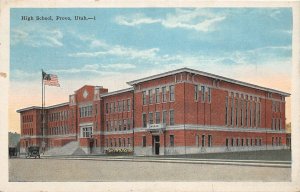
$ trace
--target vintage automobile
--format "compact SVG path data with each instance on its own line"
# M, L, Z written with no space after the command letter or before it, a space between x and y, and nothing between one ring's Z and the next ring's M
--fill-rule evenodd
M15 147L9 147L9 158L16 157L17 157L17 148Z
M36 157L40 158L40 152L39 154L40 148L39 146L29 146L27 149L26 158L29 158L31 157L38 158Z

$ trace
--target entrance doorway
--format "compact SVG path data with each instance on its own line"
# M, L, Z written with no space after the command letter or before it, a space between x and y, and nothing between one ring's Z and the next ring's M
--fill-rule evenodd
M153 152L155 155L159 155L160 143L160 136L153 136L152 139L153 140L152 144Z
M94 142L95 141L91 140L89 142L89 148L90 150L89 151L91 155L93 151Z

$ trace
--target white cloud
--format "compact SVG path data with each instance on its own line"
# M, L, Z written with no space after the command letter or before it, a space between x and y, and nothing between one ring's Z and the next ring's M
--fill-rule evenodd
M40 26L36 27L37 26L30 26L32 27L28 27L16 28L12 30L12 38L11 36L12 41L12 45L15 45L19 43L22 43L29 46L36 47L41 47L45 46L52 47L59 47L63 46L62 40L63 38L63 33L58 29L47 29Z
M224 15L216 14L206 11L197 9L193 10L178 9L175 13L169 14L163 19L157 19L145 16L141 14L138 14L126 16L118 16L115 20L119 25L134 26L145 24L150 24L159 23L163 26L167 28L181 28L189 30L194 30L204 32L212 31L215 30L215 25L219 22L223 21L227 17Z
M59 69L51 70L48 72L55 73L71 74L80 73L87 73L85 72L91 73L105 75L118 74L117 70L132 69L137 67L133 64L127 63L113 63L111 64L87 64L81 67L75 68L75 67L67 69Z
M121 57L125 57L133 59L139 58L141 59L145 59L154 58L159 50L158 48L154 48L142 50L134 49L135 48L126 47L118 45L109 45L105 44L106 46L104 49L103 51L85 52L80 52L68 54L68 56L73 57L99 57L109 55Z

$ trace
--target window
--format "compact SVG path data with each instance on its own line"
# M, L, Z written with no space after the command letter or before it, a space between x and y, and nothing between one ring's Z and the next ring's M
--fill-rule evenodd
M262 144L262 139L259 139L259 146L263 145Z
M123 121L119 120L119 131L121 131L122 127L122 122Z
M156 120L156 122L155 120L156 124L160 124L160 112L156 112L155 116Z
M123 147L127 146L126 145L126 142L124 137L123 139Z
M241 146L244 146L244 139L241 139Z
M125 111L126 106L125 101L126 100L122 100L122 111Z
M142 114L142 121L144 129L146 126L147 128L147 118L146 114Z
M113 102L113 108L114 106L113 111L114 112L118 111L116 109L116 104L117 103Z
M205 135L202 135L202 147L206 146L205 145Z
M231 146L234 146L234 138L232 138L231 141Z
M279 146L281 146L282 145L281 141L281 137L279 137Z
M170 110L170 125L174 125L174 110Z
M208 102L211 103L211 89L212 88L208 87Z
M106 121L106 131L110 130L109 129L109 123L110 122Z
M142 146L145 147L146 147L146 136L143 136L142 139Z
M211 147L212 145L212 135L208 135L208 147Z
M236 121L236 127L238 127L238 101L236 98L236 111L235 109L236 115L235 117Z
M240 125L243 126L243 101L241 101L240 112Z
M229 145L229 140L230 139L226 138L226 147L230 146Z
M234 98L232 94L231 100L232 104L231 105L231 114L230 125L234 126L233 125L234 108Z
M252 105L251 101L249 105L250 109L249 119L250 121L250 127L252 127Z
M246 146L249 146L249 139L247 137L246 142Z
M119 138L118 141L118 146L121 147L122 143L121 142L121 138Z
M113 111L113 103L110 103L110 113L114 112Z
M121 112L121 101L116 102L118 103L118 112Z
M130 111L131 109L131 108L130 105L131 107L130 100L130 99L127 99L127 111Z
M194 85L194 100L196 100L197 102L198 98L198 85Z
M117 144L117 140L118 139L114 138L114 145L116 148Z
M131 128L131 119L128 119L127 122L127 129L130 130Z
M142 94L143 105L144 105L148 104L146 102L146 91L143 91Z
M149 104L152 104L153 102L153 98L152 89L150 89L149 91L148 89L149 100Z
M205 103L205 86L201 86L201 95L202 99L201 97L203 103L204 101Z
M80 110L80 116L81 118L86 117L91 117L92 115L92 109L93 109L92 105L87 106L81 107L80 106L79 112Z
M225 125L228 125L228 97L226 97L225 102Z
M129 137L127 143L128 147L132 146L131 145L130 139Z
M162 87L162 102L166 102L167 101L167 97L165 96L167 96L166 87Z
M170 135L170 146L173 147L174 147L174 135Z
M174 101L175 99L175 91L174 93L175 89L174 91L174 85L172 85L168 88L170 88L170 101Z
M274 137L272 137L272 146L274 146Z
M237 137L236 142L236 146L239 146L239 139Z
M162 119L162 123L166 124L167 111L163 111Z
M127 120L125 118L123 121L123 130L126 130L127 122Z
M91 137L92 133L92 127L91 126L89 127L83 127L81 128L82 134L82 138L87 138Z
M155 102L157 103L161 102L160 101L159 88L156 88L155 91Z
M248 126L248 103L249 102L245 101L246 108L245 115L245 124L247 128Z
M151 113L153 112L149 113L149 124L153 124L153 113Z

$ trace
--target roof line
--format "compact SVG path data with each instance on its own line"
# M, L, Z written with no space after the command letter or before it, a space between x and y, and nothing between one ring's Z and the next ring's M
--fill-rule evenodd
M123 89L111 92L101 94L101 97L105 97L113 95L122 93L132 91L135 89L132 87L124 89Z
M285 92L269 88L264 87L249 83L243 82L238 80L232 79L225 77L197 70L184 67L185 68L181 68L166 72L158 74L143 78L127 82L127 84L132 86L139 83L155 79L160 78L171 75L177 74L183 72L188 72L193 73L204 76L217 79L231 83L240 85L248 87L265 91L269 92L276 93L286 96L290 96L290 94Z
M42 107L38 106L32 106L30 107L19 109L15 112L21 113L20 112L36 109L42 109ZM49 106L45 107L43 108L45 109L50 109L55 107L59 107L67 105L69 105L69 102L64 102L66 103L62 103Z

